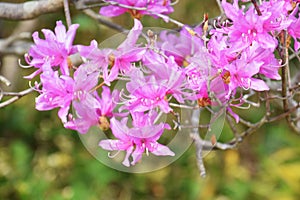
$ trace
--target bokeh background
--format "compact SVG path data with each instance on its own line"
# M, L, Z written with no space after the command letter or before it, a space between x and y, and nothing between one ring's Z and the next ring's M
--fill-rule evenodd
M70 199L118 199L122 200L131 199L154 199L229 200L255 199L290 200L300 199L300 137L291 132L284 121L265 125L243 142L237 150L219 151L213 151L204 158L207 174L207 178L201 178L196 164L195 151L193 146L179 159L170 165L158 171L142 174L136 174L119 172L104 165L91 156L82 144L76 132L64 129L57 116L57 110L46 112L39 112L35 110L34 99L38 94L33 93L24 97L17 102L0 110L0 199L47 199L51 200ZM181 0L175 7L175 12L171 16L184 23L195 24L201 22L204 13L208 13L210 18L218 15L219 11L215 2L210 0ZM53 29L56 20L64 20L64 15L62 11L56 13L46 14L36 19L22 22L18 21L0 20L0 38L5 38L20 30L32 32L44 28ZM71 9L73 23L79 23L80 27L74 43L88 44L95 37L99 42L118 32L109 29L78 11ZM12 81L12 87L0 86L7 91L19 91L28 87L28 82L21 77L31 72L18 68L18 59L23 57L12 55L0 54L0 72ZM150 26L174 28L176 26L167 24L161 20L155 20L149 17L144 17L142 21L145 26ZM127 28L131 27L129 15L111 19ZM226 140L232 136L226 123L220 140ZM252 112L246 111L252 122L259 119L258 110ZM24 2L22 1L8 1L12 2Z

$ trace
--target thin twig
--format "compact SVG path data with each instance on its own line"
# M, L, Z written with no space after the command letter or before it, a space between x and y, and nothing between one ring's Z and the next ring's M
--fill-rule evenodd
M296 50L295 52L293 48L289 47L289 50L292 51L293 55L292 53L289 57L289 60L291 60L295 58L296 57L300 63L300 55L299 57L300 51L296 52Z
M23 45L20 44L20 40L24 40L32 38L31 37L31 33L27 32L21 32L23 33L15 34L14 34L6 38L0 39L0 53L5 54L24 54L27 50L28 52L29 47L31 44L31 42L28 42L24 41ZM19 42L17 45L16 42Z
M288 116L289 116L294 112L300 107L299 103L298 105L289 109L288 111L276 116L270 118L266 120L266 124L267 123L278 121L287 117Z
M268 118L271 114L271 109L269 95L267 91L265 91L264 94L266 99L265 103L266 109L266 115Z
M124 28L120 25L107 20L103 17L97 14L92 10L88 9L89 10L83 10L84 13L90 17L96 20L100 23L112 29L116 30L120 32L124 32L124 33L128 32L128 30Z
M197 163L201 178L206 176L206 172L205 167L203 161L202 153L203 145L202 140L199 135L198 130L198 128L193 128L193 130L190 134L190 136L193 140L195 145L196 151L196 155ZM200 110L197 110L193 112L191 120L193 126L194 124L195 126L199 124Z
M240 136L237 140L236 138L232 140L227 144L236 145L237 145L237 144L242 142L244 138L254 132L258 129L264 124L265 124L267 120L265 116L261 119L261 120L256 123L251 127L239 134Z
M202 147L202 150L223 150L232 149L236 148L237 144L241 143L244 139L246 137L252 133L256 131L264 124L273 122L278 121L285 118L297 110L300 106L300 103L296 106L291 108L286 112L268 119L266 115L261 118L258 122L251 124L253 123L245 123L246 121L242 119L240 117L240 121L244 121L243 124L247 124L249 128L243 132L239 133L239 138L235 138L227 143L223 143L217 142L213 144L209 141L203 140L199 137L198 132L195 132L195 135L191 134L191 138L194 140L197 140L197 144L195 144L198 148Z
M100 7L108 5L108 3L103 3L103 1L101 0L73 0L73 4L75 4L76 9L79 10L91 9L96 7Z
M1 75L0 76L0 82L3 82L6 86L10 86L11 84L11 82L5 77Z
M22 97L36 90L34 88L30 88L28 89L27 89L17 93L15 93L15 96L1 103L0 104L0 108L2 108L18 100ZM3 95L7 94L11 94L12 93L7 93L3 92ZM6 95L9 96L11 95Z
M213 123L217 121L218 118L223 114L224 114L225 110L226 109L222 108L216 112L213 112L210 108L209 110L213 115L213 116L210 121L209 123L205 124L193 123L190 125L180 125L180 128L184 129L184 128L188 129L193 128L210 128ZM195 112L201 111L201 107L200 109L198 108L199 109ZM208 110L208 107L205 108Z
M287 35L286 31L282 31L284 32L281 32L281 37L282 49L280 49L280 56L282 60L285 65L281 67L282 77L282 90L283 104L283 108L285 112L288 110L288 101L285 97L289 96L288 95L287 91L288 81L288 75L287 71L289 66L288 65L287 59L286 59L288 54L287 49L286 42L287 44Z
M216 2L221 13L222 16L225 12L222 6L221 1L222 0L216 0Z
M289 62L288 41L288 36L287 31L282 31L280 37L281 41L281 46L282 46L279 52L284 65L282 68L282 97L287 97L288 95L288 88L291 88L291 86L289 74ZM288 124L296 133L300 134L300 128L295 125L291 117L291 115L287 115L286 118ZM283 99L283 108L285 112L289 111L289 103L288 99Z
M70 27L72 25L70 13L69 4L68 0L63 0L64 5L65 19L66 17L67 26Z
M196 154L197 164L200 172L200 176L203 177L207 176L206 175L206 172L205 167L203 162L202 151L203 147L202 140L200 138L199 134L193 133L189 136L193 139L196 149Z
M232 117L230 115L226 115L226 118L229 125L233 133L236 140L240 140L240 137L238 133L238 129L237 131L235 124L234 126L234 121Z
M258 15L261 16L262 14L260 10L258 5L257 4L256 0L251 0L251 1L253 4L255 8L255 10L256 10Z

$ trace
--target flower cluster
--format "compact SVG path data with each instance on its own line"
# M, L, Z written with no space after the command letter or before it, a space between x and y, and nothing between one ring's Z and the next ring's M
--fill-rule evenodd
M294 21L289 18L287 7L283 5L288 3L284 1L266 1L261 5L259 7L259 13L252 4L247 8L239 8L237 0L235 0L233 5L222 0L222 4L226 15L230 21L219 26L221 27L212 31L211 39L208 44L208 48L210 52L212 63L223 71L225 77L230 79L228 85L229 95L238 87L243 87L245 90L250 88L259 91L268 90L268 86L261 80L254 77L259 74L264 75L265 77L278 80L282 77L278 74L278 69L280 66L280 62L275 59L274 52L278 44L276 37L281 31L293 26L294 26ZM218 44L219 48L214 47Z
M281 77L278 72L281 64L274 53L279 43L277 38L285 29L294 41L294 48L296 52L300 47L299 38L300 22L295 2L280 0L265 1L257 7L251 4L240 7L237 0L231 4L223 0L222 5L228 20L224 22L217 22L207 37L198 37L205 36L206 30L201 26L193 28L193 35L190 28L185 27L179 32L162 31L158 36L149 30L146 34L142 34L143 26L138 19L143 15L167 14L173 11L169 1L106 1L109 5L101 8L100 13L107 16L116 16L128 11L134 18L134 25L123 42L115 49L111 48L99 49L96 40L92 41L89 46L74 45L73 42L78 25L71 25L68 32L62 22L58 21L54 32L46 29L42 30L45 39L40 39L37 32L33 34L34 43L29 52L25 57L28 64L38 69L27 78L32 78L39 75L41 84L37 85L36 89L40 94L36 99L36 110L50 110L58 107L58 115L66 128L75 130L83 134L88 132L91 126L98 126L105 131L111 131L113 138L100 141L99 146L107 151L127 151L123 162L125 166L135 165L142 157L144 152L160 156L175 156L173 152L166 146L157 142L166 128L170 129L172 125L158 121L161 115L165 114L176 115L173 105L186 104L194 109L205 107L219 106L224 107L239 121L239 116L232 111L231 106L243 104L243 98L238 98L239 103L235 105L237 91L246 90L264 91L269 89L266 80L271 79L279 80ZM69 56L79 54L84 62L78 66L73 66ZM117 81L125 81L123 89L111 89ZM70 110L72 105L74 112Z

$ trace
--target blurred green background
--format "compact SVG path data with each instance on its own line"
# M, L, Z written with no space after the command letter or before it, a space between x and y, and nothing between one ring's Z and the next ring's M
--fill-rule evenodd
M235 150L211 152L204 160L207 171L207 178L201 178L196 164L193 146L179 159L167 167L155 172L140 174L134 174L119 172L104 165L91 156L82 144L76 132L65 130L57 117L57 110L46 112L39 112L34 109L34 100L36 93L25 97L16 103L0 110L0 199L58 199L121 199L179 199L230 200L253 199L290 200L300 199L300 138L288 128L284 122L268 124L259 129L259 131L250 136ZM206 0L199 1L195 0L185 1L181 0L175 7L175 12L171 15L184 23L195 24L201 22L204 13L209 13L210 18L220 14L214 1ZM89 44L90 40L95 38L100 41L116 33L103 26L98 26L95 21L81 13L72 9L73 22L81 24L76 37L75 43ZM29 70L20 70L17 66L7 65L9 55L0 55L2 73L13 71L13 85L10 89L0 85L5 89L18 91L28 87L28 83L21 79L23 75L29 74ZM57 19L65 20L62 11L54 14L43 15L34 21L31 32L42 28L53 28ZM0 20L1 27L0 32L2 37L8 37L22 23L5 20ZM142 22L147 26L174 27L160 20L154 20L149 17L145 17ZM128 22L130 16L126 15L112 19L130 29ZM226 139L230 134L226 124L220 139ZM248 114L253 121L258 120L257 111Z

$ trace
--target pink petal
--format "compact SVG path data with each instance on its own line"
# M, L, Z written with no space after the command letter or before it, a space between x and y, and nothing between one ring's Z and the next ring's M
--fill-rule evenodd
M119 140L105 139L107 140L101 140L98 145L105 150L112 151L119 150L123 150L125 149L120 149L120 147L122 144L123 143Z
M129 167L130 165L129 156L130 156L132 152L134 147L132 146L131 146L127 149L125 157L122 163L123 165Z
M151 153L155 154L153 155L162 156L175 156L175 153L168 148L167 146L159 144L158 142L156 145L156 148L151 151Z
M68 51L68 53L70 53L73 42L76 35L76 30L78 29L79 25L80 24L72 24L69 28L67 33L66 36L66 37L63 42L64 42L65 46L65 47Z
M42 72L42 71L43 70L39 69L37 70L31 74L23 77L26 79L32 79L36 76Z
M257 91L264 91L269 90L269 88L267 84L262 80L253 78L251 78L250 87L251 88Z
M123 118L121 122L120 122L114 118L113 117L110 121L111 129L114 136L119 139L123 141L129 141L129 138L127 134L129 131L129 130L126 124L127 122L127 118Z
M63 106L65 107L61 107L58 112L58 115L62 122L65 123L67 122L67 114L68 116L70 106Z
M120 15L126 12L128 9L123 8L116 6L104 6L106 7L102 7L99 12L99 14L104 16L113 17Z
M63 24L62 21L57 21L56 23L55 32L58 42L64 43L66 38L66 28Z
M239 123L239 116L235 113L233 111L231 108L232 107L228 107L226 108L227 110L235 120L236 123Z
M135 46L138 39L142 31L143 27L140 21L136 19L134 19L134 26L130 31L127 36L127 37L123 43L117 48L120 49L129 49L131 47Z
M130 163L133 165L135 165L142 157L143 152L145 151L145 147L139 145L139 146L137 145L135 150L132 154L133 161Z

